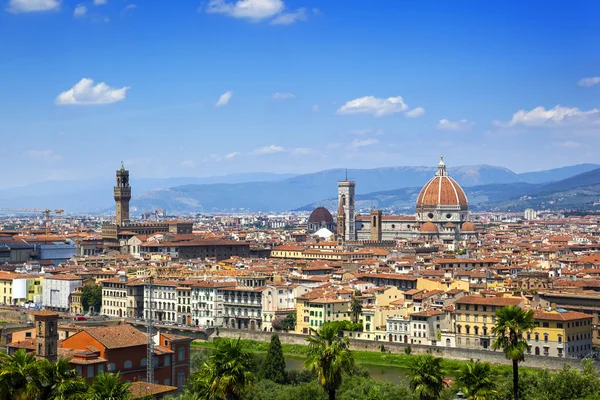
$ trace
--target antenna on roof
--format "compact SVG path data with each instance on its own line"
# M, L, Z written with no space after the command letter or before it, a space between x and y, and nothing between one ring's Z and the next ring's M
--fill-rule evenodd
M348 170L346 167L345 172L345 180L348 180Z

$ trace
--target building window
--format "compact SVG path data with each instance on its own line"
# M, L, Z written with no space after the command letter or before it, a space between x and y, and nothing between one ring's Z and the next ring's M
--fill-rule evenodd
M182 345L178 350L178 361L184 361L185 357L185 349Z
M124 369L131 369L132 367L132 361L128 360L126 361L125 361L124 365Z
M94 377L94 365L89 365L87 368L87 378Z
M116 365L112 362L108 364L108 371L111 372L112 372L116 370Z
M140 365L143 367L147 366L147 359L145 358L144 357L141 361Z
M183 387L185 384L185 372L183 371L179 371L177 374L178 387Z
M171 357L170 355L166 355L164 359L164 365L166 366L170 366L171 362Z
M79 364L77 367L76 365L76 372L77 376L81 377L82 375L82 368Z

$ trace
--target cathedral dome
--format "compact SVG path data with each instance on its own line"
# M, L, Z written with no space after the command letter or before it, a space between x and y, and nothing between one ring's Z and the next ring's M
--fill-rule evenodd
M464 232L475 232L476 230L476 229L473 223L468 221L464 223L463 222L461 230Z
M326 208L322 207L317 207L310 215L308 221L310 223L319 223L321 222L332 223L334 222L333 218L331 214Z
M438 229L436 225L431 222L425 222L419 229L419 231L422 233L438 233Z
M418 210L424 208L435 208L439 206L443 206L460 207L460 209L468 209L468 200L463 190L455 180L448 176L443 159L441 159L439 164L437 173L422 189L417 199L416 206Z

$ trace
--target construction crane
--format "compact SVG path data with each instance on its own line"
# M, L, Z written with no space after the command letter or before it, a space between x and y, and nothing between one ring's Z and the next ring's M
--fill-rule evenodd
M21 213L41 213L45 214L45 233L47 237L49 235L50 223L50 213L59 214L65 213L63 209L54 209L56 210L48 209L26 208L0 208L0 211L16 212Z
M145 270L140 270L136 271L136 276L145 280L145 286L148 292L148 307L146 308L148 311L148 317L146 318L147 330L147 382L154 383L154 341L153 336L154 332L153 325L153 283L156 276L156 271L153 269L147 269Z

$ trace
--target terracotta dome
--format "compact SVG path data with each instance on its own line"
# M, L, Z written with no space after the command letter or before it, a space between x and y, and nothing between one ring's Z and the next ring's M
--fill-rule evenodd
M476 230L476 229L473 223L468 221L464 223L463 222L461 229L464 232L475 232Z
M439 206L457 206L463 209L468 209L468 200L463 190L457 182L448 176L445 165L442 159L438 166L438 171L434 177L423 187L418 197L416 205L417 209L422 208L431 208Z
M322 207L318 207L310 214L308 222L311 223L319 223L321 222L332 223L334 222L333 218L331 214L326 208Z
M419 231L422 233L438 233L438 229L436 225L431 222L425 222L419 229Z

